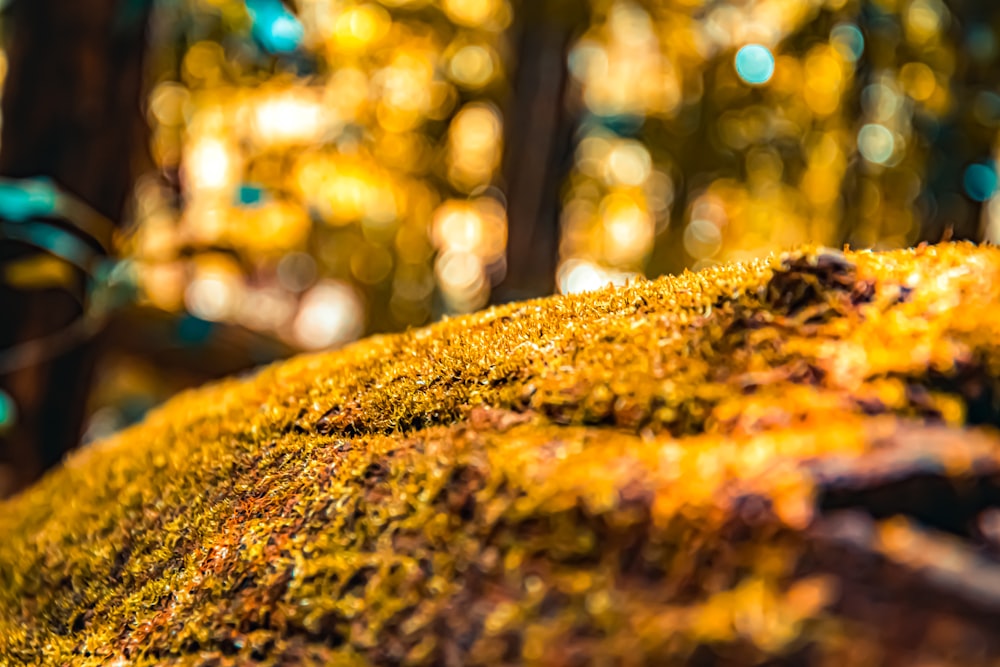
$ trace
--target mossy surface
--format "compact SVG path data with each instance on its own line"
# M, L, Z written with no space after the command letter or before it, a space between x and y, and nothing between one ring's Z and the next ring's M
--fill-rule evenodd
M171 664L183 665L276 664L757 664L769 660L816 664L991 664L1000 658L1000 567L997 563L1000 437L968 426L1000 423L1000 249L949 244L906 251L845 254L819 249L590 293L514 304L399 335L368 339L341 351L303 357L176 397L137 427L77 453L35 487L0 506L0 665Z

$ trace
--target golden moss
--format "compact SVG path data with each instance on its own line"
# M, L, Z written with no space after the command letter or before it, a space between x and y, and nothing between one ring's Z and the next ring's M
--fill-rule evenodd
M1000 438L967 426L999 423L1000 250L962 243L886 253L840 253L820 249L586 294L516 304L399 335L369 339L344 350L297 359L177 397L137 427L76 454L34 488L0 506L0 663L5 664L321 664L668 664L691 661L755 664L770 657L819 664L865 664L935 658L945 664L976 664L1000 655L991 628L1000 610L1000 567L984 555L997 546L990 504L1000 497Z

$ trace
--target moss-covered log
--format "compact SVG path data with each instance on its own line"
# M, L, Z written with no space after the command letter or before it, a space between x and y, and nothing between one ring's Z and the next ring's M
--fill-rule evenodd
M816 250L587 294L515 304L400 335L369 339L342 351L294 359L257 374L181 395L136 428L77 453L35 487L0 506L0 664L166 664L170 665L299 664L818 664L994 664L1000 654L1000 438L989 428L1000 420L1000 250L956 244L879 254Z

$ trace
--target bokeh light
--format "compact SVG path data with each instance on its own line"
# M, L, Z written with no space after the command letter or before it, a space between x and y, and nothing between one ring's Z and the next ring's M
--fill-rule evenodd
M842 56L847 60L851 62L855 62L859 60L864 52L865 40L861 31L854 23L840 23L831 30L830 37L830 41Z
M857 141L858 150L866 160L876 164L885 164L891 159L895 151L895 139L891 131L881 124L867 124L859 130Z
M303 27L296 17L282 4L281 0L246 0L246 6L253 25L253 34L268 51L276 53L284 53L293 51L301 44L304 33Z
M153 154L166 174L179 167L180 187L143 209L133 246L150 302L172 308L197 306L204 315L238 321L250 296L275 304L273 326L260 327L297 345L292 323L307 291L322 281L340 281L364 297L367 331L398 329L484 305L504 273L507 244L503 159L508 128L502 111L511 103L506 75L518 67L553 67L515 58L516 5L503 0L302 0L293 10L276 0L190 0L194 24L178 22L177 72L163 76L149 96ZM993 199L995 172L982 158L1000 130L1000 95L984 82L954 87L961 57L985 69L996 65L998 16L988 13L962 19L940 0L880 3L786 1L645 4L610 0L589 3L565 63L570 79L566 102L578 115L572 155L560 196L557 288L566 290L621 274L660 273L764 253L800 241L881 246L910 243L960 209L941 187L976 203ZM980 146L949 168L932 162L952 159L956 109ZM237 259L223 281L191 256L232 251Z
M972 200L981 202L989 200L996 192L998 187L998 178L996 169L993 164L977 163L968 166L964 173L963 182L965 191Z
M735 68L741 79L747 83L757 85L763 84L769 81L774 73L776 61L772 53L767 47L757 44L753 44L742 47L735 56Z
M514 14L506 0L445 0L430 2L373 2L302 0L293 7L276 0L189 0L174 12L175 23L161 25L178 66L164 70L150 92L151 150L162 178L145 181L137 194L137 225L125 248L137 262L143 302L169 311L188 311L201 321L240 324L304 350L339 345L370 332L402 329L445 314L481 308L503 273L508 226L503 195L487 194L498 179L503 152L506 32Z
M360 297L352 287L344 283L335 281L324 281L311 289L305 294L293 325L295 338L300 345L307 349L321 349L356 339L364 330L364 305Z

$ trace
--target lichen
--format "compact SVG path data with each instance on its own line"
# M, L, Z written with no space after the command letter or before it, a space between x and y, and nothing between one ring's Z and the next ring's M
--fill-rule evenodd
M1000 423L1000 250L965 243L882 253L841 253L814 247L772 258L593 292L514 304L399 335L371 338L340 351L302 357L178 396L138 426L78 452L35 487L0 506L0 663L14 665L169 664L183 665L298 664L757 664L771 659L820 664L912 663L933 658L941 664L984 664L1000 655L993 628L1000 613L1000 576L988 520L1000 493L1000 437L970 426Z

